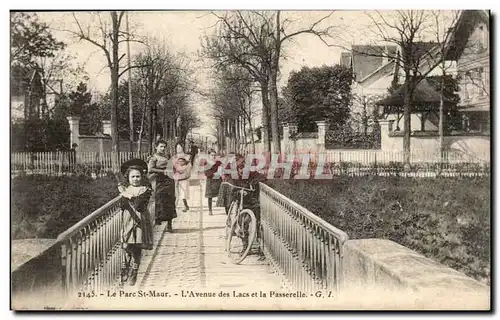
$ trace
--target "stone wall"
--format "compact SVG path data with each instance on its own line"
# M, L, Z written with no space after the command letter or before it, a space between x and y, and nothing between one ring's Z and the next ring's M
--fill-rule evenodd
M344 248L343 270L344 280L343 295L347 297L357 291L361 303L371 303L378 308L382 306L394 309L404 308L443 309L471 309L485 310L490 308L490 287L483 284L459 272L438 263L416 252L394 242L382 239L362 239L358 240L348 240Z
M470 158L471 161L481 161L490 162L490 136L484 134L474 133L468 134L463 133L459 134L448 135L443 137L443 143L444 151L452 153L461 154L464 159ZM417 132L412 134L410 145L412 154L439 154L439 139L438 132ZM390 128L391 124L387 121L381 121L381 150L384 152L403 152L403 132L395 132Z
M70 127L70 145L77 144L76 152L112 152L112 143L110 135L111 131L111 125L109 120L102 120L103 134L93 136L85 135L81 135L79 132L79 122L80 118L76 116L67 117ZM125 152L136 152L138 147L138 141L134 141L132 144L132 149L130 149L130 144L129 140L120 139L119 143L120 151ZM141 142L141 152L148 152L148 141L144 139Z

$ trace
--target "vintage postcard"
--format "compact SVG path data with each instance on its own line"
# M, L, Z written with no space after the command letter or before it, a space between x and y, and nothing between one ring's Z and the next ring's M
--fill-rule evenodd
M442 310L487 311L491 310L490 10L174 11L10 11L11 247L11 310Z

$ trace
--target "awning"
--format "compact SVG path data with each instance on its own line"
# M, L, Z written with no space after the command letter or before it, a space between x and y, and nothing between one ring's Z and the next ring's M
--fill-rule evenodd
M462 107L460 105L458 109L461 111L474 112L472 111L483 112L490 112L490 106L466 106Z
M423 79L417 86L414 92L413 100L413 104L417 107L418 106L439 106L441 99L441 94L435 90L433 86L429 83L427 79ZM404 106L404 85L397 90L389 96L377 102L377 105L382 106L396 107L400 107ZM453 102L448 99L444 98L446 102Z

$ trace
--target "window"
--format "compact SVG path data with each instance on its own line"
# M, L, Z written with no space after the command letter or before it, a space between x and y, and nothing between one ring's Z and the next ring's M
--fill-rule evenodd
M490 128L490 120L489 113L487 112L470 112L468 113L467 126L468 130L466 131L479 132L489 132Z
M484 80L483 76L484 74L484 70L482 67L477 69L475 74L476 78L474 80L475 83L474 83L476 90L477 96L483 96L484 94Z
M489 36L486 26L484 24L480 24L478 28L478 33L477 46L478 52L481 52L487 49L489 40L488 38Z
M473 99L476 97L481 97L486 95L488 91L487 84L487 73L484 67L472 69L465 72L461 73L462 78L461 82L461 86L463 90L463 99L467 100L469 99Z
M483 90L484 95L488 95L490 91L489 84L489 74L485 68L483 72Z
M470 75L471 71L461 72L461 85L463 92L463 98L467 100L468 99L470 99Z

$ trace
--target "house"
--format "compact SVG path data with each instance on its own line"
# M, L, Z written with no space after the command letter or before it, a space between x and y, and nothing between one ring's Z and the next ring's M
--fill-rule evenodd
M342 53L340 64L347 67L351 67L355 78L352 88L353 99L352 112L355 118L364 111L362 109L368 107L373 110L377 101L387 96L388 90L395 79L403 79L404 75L396 61L400 49L396 46L358 45L353 45L351 51ZM432 56L434 51L438 49L437 43L429 42L417 42L417 48L416 52L417 58L421 60L420 69L422 73L427 72L430 65L424 56ZM403 128L403 124L402 113L391 113L386 115L387 120L393 121L393 129ZM420 128L422 125L422 117L417 114L412 114L411 121L412 128ZM429 119L424 119L424 126L429 129L437 128ZM372 113L368 111L368 116Z
M454 74L460 82L458 112L462 122L449 132L445 132L443 139L443 150L455 153L472 161L489 161L490 155L490 113L489 80L489 12L481 10L464 10L460 14L455 25L450 28L448 41L445 45L445 62L454 66L455 70L449 73ZM440 97L439 93L423 79L417 87L411 119L412 136L410 144L412 153L426 152L431 153L439 153L440 146L438 130L439 124L438 110ZM402 90L398 90L379 102L387 107L393 104L392 108L385 108L386 121L381 121L382 149L388 151L401 151L403 147L404 126L402 116ZM362 81L363 89L383 81L389 87L390 62L384 66ZM429 70L430 63L426 56L434 56L433 51L441 48L437 45L422 56L421 73L432 72L439 69ZM369 79L376 79L371 84Z
M461 130L471 134L484 135L489 136L490 132L490 57L489 30L489 12L484 10L465 10L461 12L456 24L452 29L449 43L447 44L446 59L457 61L457 71L460 81L460 91L459 93L461 100L458 106L463 117L463 121Z
M11 120L31 119L36 118L40 118L49 112L49 107L55 104L56 97L54 93L44 94L44 86L41 74L39 70L34 70L24 69L17 67L11 67L11 90L10 94L11 114Z

